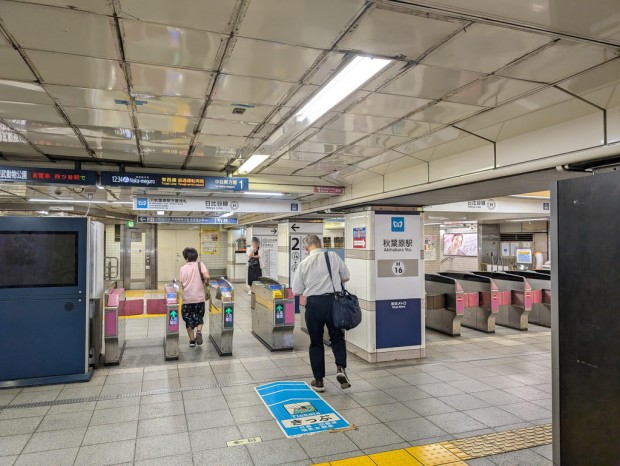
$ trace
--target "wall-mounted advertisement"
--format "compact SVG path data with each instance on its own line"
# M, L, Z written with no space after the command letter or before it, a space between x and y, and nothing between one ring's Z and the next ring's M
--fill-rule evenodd
M424 235L424 260L437 260L437 235Z
M443 237L443 252L444 256L471 256L476 257L478 254L478 237L477 233L446 233Z
M211 255L218 254L219 250L219 227L201 227L201 254L207 254Z

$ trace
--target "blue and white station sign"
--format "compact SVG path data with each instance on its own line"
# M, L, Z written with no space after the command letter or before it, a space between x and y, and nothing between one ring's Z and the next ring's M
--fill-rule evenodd
M350 424L314 391L307 383L298 381L287 381L285 382L276 382L255 387L256 391L271 413L286 436L290 438L338 429L348 428Z
M143 216L138 216L137 219L138 223L161 224L238 224L238 219L229 217L177 217L159 216L155 217Z

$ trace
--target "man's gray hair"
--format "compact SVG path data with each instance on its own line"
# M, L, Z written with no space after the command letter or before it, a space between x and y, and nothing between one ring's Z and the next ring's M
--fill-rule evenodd
M320 239L317 235L313 234L309 234L311 235L307 235L304 239L304 244L307 246L313 246L319 248L323 247Z

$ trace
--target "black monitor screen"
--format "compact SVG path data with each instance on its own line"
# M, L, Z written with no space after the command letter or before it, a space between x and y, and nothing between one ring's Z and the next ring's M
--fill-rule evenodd
M78 234L74 232L42 232L38 231L18 232L0 231L0 288L49 287L69 287L78 285Z

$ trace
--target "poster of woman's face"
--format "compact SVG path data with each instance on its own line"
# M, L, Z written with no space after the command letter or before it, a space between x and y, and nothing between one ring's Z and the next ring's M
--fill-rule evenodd
M443 252L444 256L478 256L477 233L449 233L443 235Z

